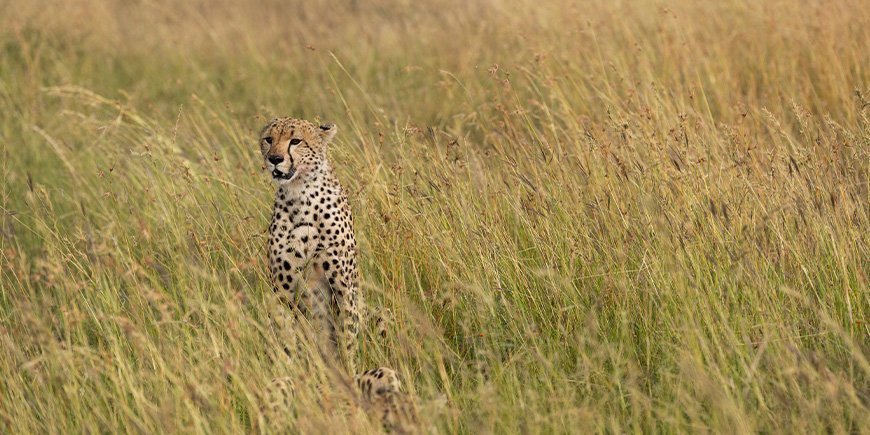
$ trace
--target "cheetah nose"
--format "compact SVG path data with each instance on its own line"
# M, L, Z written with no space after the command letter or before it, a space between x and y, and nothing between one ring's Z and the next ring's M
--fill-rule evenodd
M279 164L285 160L282 156L273 155L267 157L267 160L271 163L275 165Z

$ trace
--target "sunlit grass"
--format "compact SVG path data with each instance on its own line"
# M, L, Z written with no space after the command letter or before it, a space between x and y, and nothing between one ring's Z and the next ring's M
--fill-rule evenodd
M870 425L868 295L870 264L870 15L861 2L636 2L553 4L520 0L479 2L310 2L289 7L280 2L140 2L77 0L50 2L7 1L0 22L0 135L3 183L0 228L0 426L7 432L269 432L260 412L260 393L273 377L298 377L297 410L284 424L293 431L377 431L377 421L341 407L352 392L313 351L304 367L282 357L283 335L270 327L265 250L273 187L261 169L255 134L268 117L284 115L335 122L339 129L330 157L352 199L367 304L391 311L394 322L386 342L365 337L360 367L394 366L418 403L424 428L448 432L865 432Z

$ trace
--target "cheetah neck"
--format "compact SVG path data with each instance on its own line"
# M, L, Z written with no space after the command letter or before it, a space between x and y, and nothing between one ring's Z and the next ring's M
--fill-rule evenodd
M289 202L298 203L306 198L306 194L334 180L328 164L324 162L316 169L300 175L291 181L278 184L276 191L276 205L284 205Z
M309 224L314 225L322 214L318 214L318 208L323 205L324 196L333 196L337 197L342 195L342 189L337 179L333 174L328 162L324 161L315 169L304 174L289 182L279 184L276 191L274 208L270 233L274 232L282 227L293 228L299 225Z
M346 231L352 235L352 223L346 198L336 177L328 170L328 166L323 165L313 171L306 171L302 176L287 183L280 184L276 192L275 204L269 231L269 255L273 276L281 277L288 266L284 263L291 263L323 248L320 242L313 241L329 238L331 243L352 251L354 247L353 241L338 240L339 235Z

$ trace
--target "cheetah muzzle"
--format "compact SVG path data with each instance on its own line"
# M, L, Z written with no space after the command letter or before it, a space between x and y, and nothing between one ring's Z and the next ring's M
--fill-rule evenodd
M284 172L278 169L272 169L272 175L273 179L278 180L290 180L295 175L296 171L295 167L291 167L289 172Z

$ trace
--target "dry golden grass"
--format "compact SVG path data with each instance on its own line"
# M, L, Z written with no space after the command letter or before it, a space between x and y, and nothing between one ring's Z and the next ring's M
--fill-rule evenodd
M391 309L396 321L387 342L365 341L360 366L387 365L396 368L419 403L424 428L446 432L810 432L865 433L870 425L868 286L870 263L870 10L863 1L621 1L554 4L521 0L352 1L268 2L238 1L0 0L0 135L3 184L0 229L0 426L4 432L271 432L259 411L259 394L272 378L297 378L297 411L284 422L291 431L378 431L377 423L360 412L340 411L349 391L341 382L326 382L330 400L320 399L320 381L335 376L312 354L313 375L280 357L282 337L268 327L269 295L264 248L272 191L258 154L254 133L268 116L287 115L336 122L340 130L330 155L352 197L368 304Z

